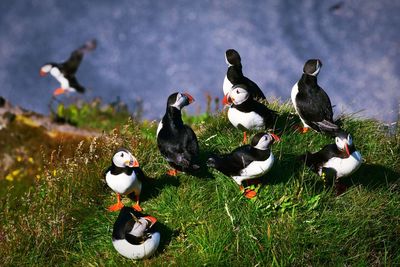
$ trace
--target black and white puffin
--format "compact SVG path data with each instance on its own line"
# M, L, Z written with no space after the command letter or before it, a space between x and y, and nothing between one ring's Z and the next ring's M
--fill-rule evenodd
M117 211L124 207L123 203L121 201L121 195L127 195L135 199L136 203L134 204L133 208L139 211L142 210L139 204L139 199L142 187L142 183L145 179L145 175L139 166L137 159L125 148L120 148L114 155L112 159L112 164L106 171L106 182L109 187L117 194L117 203L113 205L108 208L109 211Z
M123 207L120 212L113 226L112 241L114 247L121 255L130 259L145 259L150 257L154 254L158 247L160 242L160 233L154 230L153 226L158 220L154 217L144 215L130 207Z
M40 70L40 76L44 76L49 73L60 83L60 87L56 89L53 93L54 96L60 95L65 93L72 92L85 93L85 88L81 85L80 85L75 76L76 71L77 71L85 53L91 51L95 49L97 44L95 39L89 41L79 48L72 52L68 60L62 63L57 63L51 62L43 65Z
M300 118L304 126L299 130L303 133L307 132L310 127L318 132L327 133L333 135L340 129L333 121L333 112L331 102L327 94L317 83L317 77L322 66L322 62L318 59L310 59L305 64L303 70L303 74L299 81L292 87L291 95L291 99L296 111Z
M329 144L324 147L319 151L315 153L307 153L301 157L305 162L306 165L321 176L326 171L333 171L335 175L336 179L348 176L355 172L362 164L362 160L361 153L357 151L353 143L351 135L341 130L336 133L335 144Z
M166 112L157 129L157 141L158 147L162 155L174 169L168 172L169 175L176 175L178 170L186 172L199 169L199 165L195 163L197 159L199 152L198 140L193 130L188 126L183 123L181 115L181 109L194 101L193 97L187 93L181 93L177 92L170 95L167 102Z
M276 120L277 116L276 112L270 109L263 104L251 98L246 86L241 84L233 86L230 92L225 96L224 101L230 105L228 112L228 119L235 127L240 129L244 131L244 138L243 142L246 143L247 137L246 130L261 130L273 128L274 124Z
M233 150L231 153L223 155L210 157L207 162L207 166L214 168L226 175L232 177L235 182L242 188L242 183L243 181L260 177L267 173L273 165L274 161L274 156L270 148L273 143L280 140L278 136L272 133L258 133L252 138L251 145L247 145L241 146ZM246 197L250 198L255 196L255 192L251 190L244 191Z
M232 89L232 87L238 84L244 84L249 92L251 97L255 99L261 99L265 100L266 98L264 94L257 84L242 74L242 69L241 58L239 54L236 50L232 49L228 49L225 53L225 60L228 65L227 73L226 73L223 84L223 91L226 96ZM225 101L224 104L228 104Z

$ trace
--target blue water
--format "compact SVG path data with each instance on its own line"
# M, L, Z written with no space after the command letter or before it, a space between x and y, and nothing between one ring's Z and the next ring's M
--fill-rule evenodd
M115 1L99 0L85 1L34 0L28 1L1 0L0 5L0 94L14 103L47 114L52 91L59 85L52 77L41 78L37 73L44 62L65 60L73 50L89 39L98 38L98 50L86 56L77 74L81 83L89 89L85 97L90 99L98 95L106 101L114 101L118 95L132 108L137 99L144 100L144 110L146 118L158 118L162 116L168 95L175 91L189 91L197 100L188 110L192 112L205 107L205 92L221 97L223 80L226 70L223 52L230 47L240 51L245 75L258 83L268 98L277 97L284 101L289 99L291 87L300 77L304 61L309 58L320 58L324 64L319 76L319 83L330 95L336 114L357 112L358 116L377 118L389 122L397 119L400 90L400 1L386 0L372 0L242 1L238 0L212 1L119 0Z

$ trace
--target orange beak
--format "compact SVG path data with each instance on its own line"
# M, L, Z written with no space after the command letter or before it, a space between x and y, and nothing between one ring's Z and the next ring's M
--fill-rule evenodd
M224 96L224 97L222 101L223 105L229 105L233 103L232 100L232 98L228 96L228 94L227 94L225 95Z
M41 69L39 75L42 77L46 76L48 74L42 70Z
M188 98L189 102L189 104L190 104L195 101L193 97L189 94L187 93L183 93L183 95L184 95Z
M272 133L270 133L270 134L276 142L277 142L281 141L280 137Z
M65 89L61 88L57 88L53 93L54 96L57 96L65 93Z
M130 167L139 167L139 162L135 159L131 159L133 160L127 161L126 160L125 164Z
M349 149L347 144L345 144L345 149L348 156L350 156L350 154Z

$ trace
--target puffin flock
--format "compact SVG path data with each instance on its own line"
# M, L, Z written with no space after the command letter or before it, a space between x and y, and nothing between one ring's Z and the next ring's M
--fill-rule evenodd
M226 154L210 155L206 162L206 166L217 170L227 176L231 177L246 198L254 198L257 193L250 185L263 176L272 168L275 160L271 147L275 142L280 142L280 138L273 132L279 113L267 107L268 103L264 94L257 84L243 75L241 57L235 49L228 49L225 53L225 60L228 66L223 83L223 104L228 106L227 116L231 124L243 132L243 145ZM331 102L326 92L318 85L317 78L323 63L318 59L311 59L305 62L302 75L292 88L291 99L296 112L304 126L296 129L302 134L311 129L334 138L335 142L324 146L320 151L313 153L307 152L299 157L305 165L324 178L329 173L337 182L339 178L351 175L360 167L362 160L360 152L356 150L350 134L342 129L334 120ZM111 165L105 172L106 184L117 194L117 203L109 207L108 211L121 211L113 226L112 241L114 248L123 256L132 259L143 259L153 256L160 242L160 234L154 226L158 220L150 215L144 214L139 202L143 183L146 183L146 176L141 169L138 161L130 151L121 147L113 155ZM183 124L181 109L192 103L194 99L188 92L175 92L168 97L165 114L157 127L157 145L161 154L171 167L167 174L173 176L180 172L193 173L202 168L199 159L199 147L196 135L190 126ZM71 53L70 58L62 63L45 63L40 70L40 75L44 76L49 73L61 84L54 92L53 96L73 92L84 93L85 88L78 83L75 74L85 54L96 48L96 40L91 40ZM121 194L135 201L133 207L125 207L121 201ZM252 137L251 143L247 144L247 133L250 129L260 131Z

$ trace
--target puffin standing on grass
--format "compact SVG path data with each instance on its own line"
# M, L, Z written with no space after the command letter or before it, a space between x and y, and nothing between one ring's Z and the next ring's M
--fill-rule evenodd
M333 171L336 180L342 177L348 176L355 172L362 164L362 158L360 152L356 150L355 146L353 143L351 135L343 131L339 131L336 135L335 140L335 144L331 144L327 145L319 151L315 153L311 153L307 152L306 154L301 156L301 158L305 163L310 168L321 176L328 172L330 173Z
M327 94L317 83L317 77L322 66L322 62L318 59L310 59L305 64L303 70L303 74L299 81L292 87L291 95L291 99L296 111L302 122L304 127L300 128L300 132L305 133L311 128L318 132L321 132L333 135L339 130L339 126L337 126L333 120L333 112L331 102Z
M199 165L195 164L199 153L199 148L197 138L193 130L182 122L181 109L194 101L193 97L187 93L181 93L177 92L170 95L167 102L166 112L157 129L157 142L159 150L162 155L174 169L167 171L169 175L173 176L177 175L177 171L181 171L188 172L199 169Z
M89 41L79 48L72 52L68 60L62 63L58 63L50 62L52 63L47 63L41 67L40 71L40 75L43 76L47 75L49 73L60 83L60 87L56 89L53 93L54 96L60 95L65 93L72 92L85 93L85 88L81 85L80 85L75 76L76 71L77 71L85 53L89 52L95 49L97 44L96 40L94 39Z
M249 92L251 98L255 99L259 99L266 100L266 97L257 84L242 74L242 69L241 58L239 54L236 50L232 49L228 49L225 53L225 60L228 65L227 73L224 79L223 86L223 90L225 97L232 89L232 87L238 84L244 84ZM226 104L228 103L223 103Z
M207 166L214 168L226 175L231 176L244 192L244 195L248 198L252 198L256 195L255 191L248 189L244 190L242 185L243 181L260 177L267 173L274 163L274 156L270 148L273 143L281 139L276 135L271 133L259 133L254 136L250 145L245 145L237 148L228 154L222 155L215 155L209 158L207 162Z
M152 256L158 248L160 240L160 233L154 230L153 225L158 221L155 217L143 215L143 214L129 207L123 207L120 212L118 217L113 226L112 241L114 247L121 255L130 259L145 259Z
M106 180L107 184L117 195L117 203L113 205L108 208L109 211L117 211L124 207L123 203L121 201L121 195L127 195L135 200L137 202L132 207L140 212L142 209L139 204L139 199L142 187L142 183L145 179L145 175L139 166L137 159L125 148L120 148L114 155L112 159L112 165L107 169L106 174Z
M273 128L276 120L277 116L276 112L270 109L261 103L253 99L248 91L246 86L242 84L233 86L230 92L225 96L224 101L230 105L228 112L228 119L235 127L240 129L244 131L244 136L243 143L247 143L247 130L261 130Z

